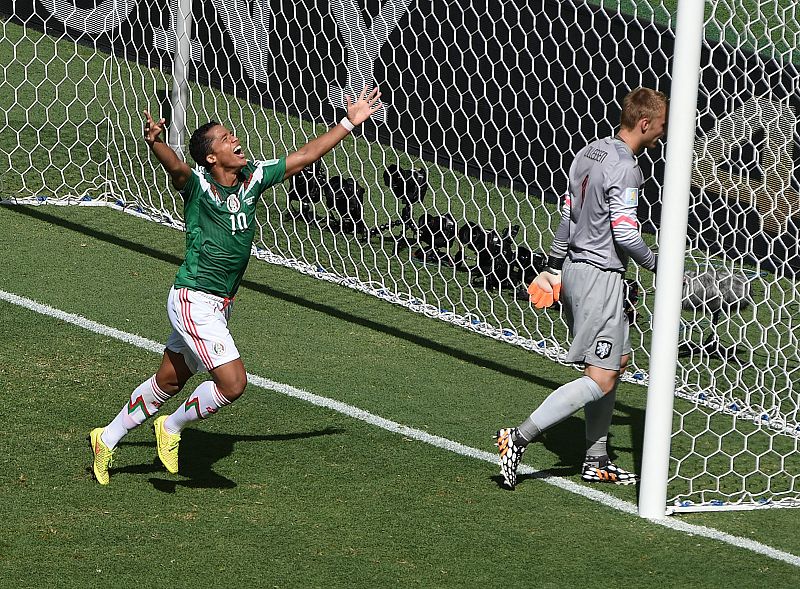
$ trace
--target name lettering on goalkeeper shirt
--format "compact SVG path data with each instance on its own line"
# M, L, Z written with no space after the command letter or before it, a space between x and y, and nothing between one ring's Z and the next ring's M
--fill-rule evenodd
M597 162L601 163L605 160L609 152L593 147L586 150L584 157Z

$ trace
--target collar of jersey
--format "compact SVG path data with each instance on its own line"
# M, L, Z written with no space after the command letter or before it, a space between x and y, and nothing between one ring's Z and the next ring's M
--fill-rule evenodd
M237 183L232 186L223 185L215 180L211 172L204 168L198 167L206 181L215 186L223 189L227 191L239 191L241 188L244 181L248 177L243 173L244 168L237 173Z
M635 156L635 155L632 149L627 144L618 134L614 134L611 138L613 140L620 142L629 153L630 155Z

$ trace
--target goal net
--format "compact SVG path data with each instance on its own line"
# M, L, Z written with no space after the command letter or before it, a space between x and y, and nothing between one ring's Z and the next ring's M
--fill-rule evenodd
M191 130L213 118L231 127L253 157L270 157L291 152L344 116L343 97L377 82L387 108L326 158L325 163L264 194L254 256L355 289L559 360L563 358L567 330L559 309L537 312L528 303L524 286L537 274L556 228L572 155L587 142L615 131L624 94L643 84L669 93L676 2L545 1L536 5L502 0L493 3L315 0L302 2L105 0L99 2L1 1L3 53L0 198L6 202L107 204L181 229L182 205L140 140L144 109L167 118L171 141L180 152ZM707 4L692 188L668 502L676 510L794 506L800 502L798 325L800 318L796 273L800 268L798 175L797 13L793 1L724 0ZM639 291L632 333L634 360L625 380L647 384L654 282L651 273L629 269ZM646 181L639 213L645 240L652 245L670 236L659 235L663 151L639 157Z

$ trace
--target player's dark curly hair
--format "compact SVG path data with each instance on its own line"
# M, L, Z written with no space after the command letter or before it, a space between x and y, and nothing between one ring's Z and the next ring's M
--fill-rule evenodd
M194 161L209 170L210 166L205 157L211 152L212 139L207 134L210 129L220 124L215 121L211 121L199 127L193 132L189 141L189 151Z

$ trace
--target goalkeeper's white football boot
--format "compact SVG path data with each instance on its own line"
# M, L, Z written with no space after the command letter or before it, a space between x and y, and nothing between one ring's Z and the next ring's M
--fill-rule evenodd
M629 485L639 483L639 475L625 470L619 467L606 457L598 459L589 459L583 463L581 477L583 481L598 483L611 483L619 485Z
M95 428L90 432L89 439L93 457L93 472L96 479L101 485L108 485L110 481L109 469L112 465L113 459L113 450L107 447L101 438L104 428Z
M172 434L166 431L164 427L164 422L169 417L166 415L158 416L154 421L154 426L157 450L159 458L167 470L173 474L177 473L179 469L178 464L178 448L181 437L180 434Z
M513 490L516 484L518 466L525 451L526 446L515 444L512 438L512 433L516 433L516 428L506 428L499 430L496 434L496 440L495 444L498 448L500 458L499 463L501 468L501 472L506 486Z

